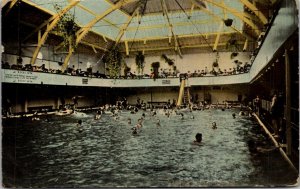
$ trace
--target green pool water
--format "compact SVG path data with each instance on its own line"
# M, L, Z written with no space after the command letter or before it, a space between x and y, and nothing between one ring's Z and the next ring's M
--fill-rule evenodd
M144 112L146 115L141 132L137 135L132 135L131 129L142 115L143 110L134 115L127 111L120 112L118 121L109 114L102 115L101 120L94 120L95 112L65 116L48 116L49 122L43 117L38 121L33 121L26 119L3 120L2 149L2 169L3 185L7 187L32 187L36 188L45 187L91 187L95 188L100 187L226 187L283 186L295 184L296 176L288 165L282 158L279 152L275 150L265 153L251 153L247 144L248 140L254 140L263 147L268 149L272 148L271 142L262 132L259 125L251 118L247 116L232 118L232 112L238 114L238 110L219 110L213 109L204 111L184 112L184 119L177 115L165 116L161 109L155 117L151 117L148 111ZM202 145L193 145L196 133L202 133ZM79 132L75 125L80 118L83 122L83 131ZM218 128L214 130L211 128L212 122L216 122ZM127 118L132 118L132 124L128 124ZM156 126L157 119L160 119L160 127Z

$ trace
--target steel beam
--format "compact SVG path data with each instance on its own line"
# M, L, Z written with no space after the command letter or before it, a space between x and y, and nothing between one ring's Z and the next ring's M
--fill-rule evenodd
M224 21L223 18L215 14L211 11L202 7L202 6L198 4L195 0L191 0L194 4L200 8L203 12L221 21ZM250 40L254 39L250 36L242 32L233 26L230 26L231 29L239 33Z
M137 1L138 0L120 0L122 1L117 1L119 2L110 8L106 10L106 11L99 15L94 19L77 32L76 44L78 44L89 31L94 25L108 15L112 12L118 9L122 6L127 4L130 3Z
M137 7L133 13L129 18L126 23L122 26L118 35L115 41L115 47L117 46L121 39L128 27L135 15L137 15L139 12L139 7Z
M123 16L130 17L130 15L126 12L120 9L119 11L123 13L125 15ZM111 0L105 0L106 2L112 6L114 6L114 2L113 4ZM123 0L117 0L120 1L125 1Z
M55 17L52 22L48 24L46 30L43 34L41 38L38 42L37 48L35 50L33 54L33 56L31 60L31 64L33 65L35 63L36 59L41 47L45 42L47 38L49 33L56 25L60 19L60 16L65 14L67 12L73 7L81 1L75 0L70 3L63 9L58 13L55 16Z
M90 43L85 41L81 41L80 43L84 45L89 46L93 48L95 48L103 51L107 51L107 49L103 47L93 44Z
M221 22L219 27L219 31L216 37L216 39L213 47L213 51L216 51L217 49L217 48L219 41L221 33L221 32L223 28L224 23L222 22Z
M233 8L227 6L223 4L216 2L213 0L203 0L213 5L226 10L241 20L245 23L249 25L254 31L257 36L261 33L260 29L250 20L244 17L244 14L239 12Z
M67 56L66 57L62 66L62 70L61 68L62 72L64 72L68 65L70 58L71 57L73 52L74 52L74 50L70 44L69 47L69 51Z
M195 5L192 3L192 4L189 14L190 18L192 16Z
M180 49L178 40L175 34L173 29L173 25L171 24L170 19L168 13L168 11L165 0L162 0L162 2L163 10L167 19L171 33L174 38L175 46L175 52L176 50L181 58L182 58L182 54ZM169 37L169 43L171 42Z
M163 28L169 25L165 24L154 24L156 25L146 26L139 26L138 30L143 30L159 28ZM217 21L218 20L220 19L213 18L215 19L203 20L193 21L193 23L198 25L202 24L206 24ZM177 26L188 26L193 25L192 23L188 22L177 22L172 24L174 27ZM128 27L127 31L134 31L138 28L136 27Z
M126 55L129 56L129 52L128 41L125 41L125 45Z
M97 14L88 8L80 4L79 4L76 6L87 12L95 16L97 16ZM104 21L110 25L116 28L120 29L120 27L114 24L108 20L107 19L103 19L103 21Z
M128 39L126 40L130 42L145 41L145 40L149 41L162 40L170 38L167 36L157 36L155 37L151 37L136 39L137 38L133 39ZM206 33L190 34L178 35L177 37L178 39L183 38L195 37L204 36L207 38L206 36L209 36L216 35L220 32L215 32L211 33ZM223 31L225 32L221 32L221 34L226 35L235 34L238 32L236 31ZM240 33L239 31L238 33Z
M1 8L3 8L7 3L11 2L11 0L3 0L1 3Z
M112 12L118 9L122 6L136 1L138 0L120 0L114 5L110 8L108 9L91 21L86 25L78 31L77 30L76 36L76 40L75 44L78 45L78 44L83 38L90 30L94 25ZM69 50L69 52L67 56L64 61L64 63L62 67L62 70L63 72L66 67L66 66L69 61L72 54L74 50L72 49L73 50Z
M241 4L242 3L254 13L260 20L263 24L267 24L268 22L267 18L264 15L261 11L259 11L257 7L253 4L247 0L240 0Z
M243 51L247 51L246 50L248 46L248 39L246 39L244 44Z
M5 16L7 16L10 11L15 5L18 1L19 0L12 0L10 3L8 8L5 13ZM4 2L6 1L2 2L2 5L4 5L9 2Z
M210 47L214 45L215 44L201 44L197 45L189 45L181 46L181 49L196 48ZM154 47L152 48L146 48L144 49L145 53L147 51L154 51L171 50L175 48L171 47ZM228 44L226 43L219 43L218 46L225 46ZM131 52L135 52L140 51L140 49L131 49ZM245 43L239 42L238 41L238 45L242 45ZM126 51L121 51L124 52Z

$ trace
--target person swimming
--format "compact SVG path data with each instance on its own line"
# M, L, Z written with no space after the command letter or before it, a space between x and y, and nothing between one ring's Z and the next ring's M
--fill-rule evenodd
M101 111L99 109L96 113L95 118L95 120L97 120L101 118Z
M160 121L161 120L157 119L156 124L157 127L160 127Z
M202 141L202 133L197 133L195 137L196 140L193 141L194 144L200 144Z
M32 121L36 121L40 120L40 118L36 116L38 115L37 112L34 112L32 119Z
M133 130L132 133L134 135L138 134L137 129L138 128L134 127L131 129Z
M191 115L191 119L194 119L194 115Z
M131 118L128 118L127 120L129 125L131 125Z
M212 125L212 129L217 129L217 125L216 122L213 122Z
M151 111L151 116L155 116L156 115L156 111L154 110Z
M236 118L236 114L234 113L232 115L234 120Z
M240 116L244 116L245 114L245 112L244 111L240 111L239 114Z
M180 113L182 121L184 118L184 114L182 113Z
M142 124L143 119L138 119L138 124L137 122L136 128L138 129L142 128L143 125Z
M76 125L77 128L79 132L82 132L83 131L82 126L82 120L81 119L79 120L78 121Z

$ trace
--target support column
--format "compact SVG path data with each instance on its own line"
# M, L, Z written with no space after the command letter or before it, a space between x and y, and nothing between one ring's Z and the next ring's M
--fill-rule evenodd
M59 101L60 103L60 98L58 96L55 101L55 104L54 109L59 109L59 104L60 106Z
M24 112L26 112L27 114L28 110L28 101L27 96L24 103Z
M286 138L287 150L286 152L289 157L291 154L292 141L291 124L291 90L290 83L291 85L290 70L290 64L289 60L288 51L289 50L285 49L285 76L286 94L286 106L285 110L286 120Z

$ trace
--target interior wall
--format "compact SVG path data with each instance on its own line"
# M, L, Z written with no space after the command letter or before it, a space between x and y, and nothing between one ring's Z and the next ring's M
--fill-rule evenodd
M198 95L198 100L200 101L204 101L204 93L209 93L211 96L211 103L215 104L218 103L222 103L225 101L238 101L238 96L241 95L243 101L249 94L249 90L248 86L242 85L237 85L235 86L228 86L206 87L195 87L190 89L190 94L193 96ZM146 90L144 89L136 89L136 93L127 97L128 103L131 104L136 104L137 100L137 98L139 98L145 102L151 101L151 92L152 94L152 101L155 102L165 102L169 100L170 99L172 103L172 99L178 100L179 91L179 87L170 87L168 88L151 88Z
M198 54L184 54L182 59L177 55L166 55L171 59L173 59L178 71L181 73L187 73L189 70L192 74L196 70L205 70L205 67L207 67L208 71L211 71L213 62L216 60L216 53L200 53ZM230 68L236 67L235 60L238 60L243 63L242 66L247 62L250 63L250 52L240 52L235 58L231 59L231 52L219 52L219 66L222 71L225 69L227 70ZM145 61L144 74L151 74L151 63L156 62L160 62L160 69L166 69L168 70L173 68L167 64L160 56L149 56L145 55ZM135 57L125 58L126 65L131 68L131 72L137 74L136 66L135 61Z

